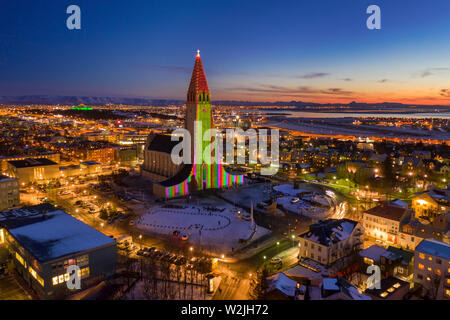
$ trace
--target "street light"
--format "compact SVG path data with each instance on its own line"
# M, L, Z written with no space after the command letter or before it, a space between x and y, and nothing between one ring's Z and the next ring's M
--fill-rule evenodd
M139 235L140 243L140 249L142 249L142 234Z

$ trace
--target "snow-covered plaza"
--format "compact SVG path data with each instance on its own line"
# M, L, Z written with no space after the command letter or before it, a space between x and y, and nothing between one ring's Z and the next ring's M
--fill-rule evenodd
M218 254L229 254L266 234L270 233L270 231L255 224L250 221L248 212L244 214L244 210L236 208L229 204L218 199L205 198L196 203L187 203L182 200L173 200L165 204L156 205L138 218L135 223L136 228L144 232L168 235L173 235L175 231L179 232L180 237L187 236L187 241L207 251Z

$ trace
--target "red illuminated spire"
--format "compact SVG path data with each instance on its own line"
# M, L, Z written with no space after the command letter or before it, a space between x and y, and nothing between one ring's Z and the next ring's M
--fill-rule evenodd
M209 93L209 90L205 74L203 69L199 50L197 50L197 54L193 71L189 88L188 93L188 101L196 100L200 92Z

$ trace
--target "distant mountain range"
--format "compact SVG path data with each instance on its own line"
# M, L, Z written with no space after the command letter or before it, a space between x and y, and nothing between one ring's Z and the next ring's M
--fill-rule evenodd
M15 104L24 105L28 104L75 105L83 104L88 105L96 105L117 104L143 106L145 105L158 106L162 106L184 104L185 100L156 99L142 98L105 97L89 96L65 96L43 95L26 95L22 96L0 96L0 103L5 104ZM313 109L324 107L337 107L355 109L357 108L370 109L383 107L387 109L416 107L412 111L416 112L420 111L425 112L438 110L441 111L450 111L450 105L420 105L396 103L387 102L379 103L363 103L353 102L346 104L339 103L337 104L332 103L323 104L310 102L296 101L284 102L280 101L276 102L259 102L228 100L217 100L212 103L216 105L237 106L278 106L295 107L302 110L309 106Z

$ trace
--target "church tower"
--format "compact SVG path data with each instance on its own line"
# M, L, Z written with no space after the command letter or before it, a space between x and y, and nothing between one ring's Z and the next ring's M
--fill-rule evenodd
M199 189L204 189L211 188L211 166L205 163L211 163L212 154L204 154L204 149L212 142L212 137L203 140L206 131L214 127L211 105L210 92L208 86L199 51L198 49L187 96L185 126L191 135L191 162L193 165L193 173Z
M208 129L213 128L213 119L211 105L210 92L208 86L199 51L198 50L187 95L185 126L190 133L192 141L191 146L191 151L192 163L201 164L203 159L203 152L205 148L210 142L208 141L203 141L203 135ZM194 126L196 120L201 124L197 127ZM194 146L197 145L197 152L194 153Z

